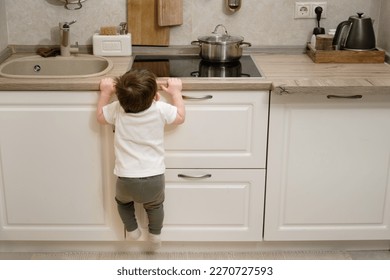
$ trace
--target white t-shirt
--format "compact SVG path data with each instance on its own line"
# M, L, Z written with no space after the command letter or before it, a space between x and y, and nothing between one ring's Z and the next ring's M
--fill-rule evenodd
M177 111L176 107L164 102L154 101L148 109L139 113L126 113L120 105L118 100L103 107L103 113L106 121L111 124L115 125L115 138L114 142L115 154L115 163L114 174L120 177L139 178L159 175L165 173L164 152L164 126L171 123L176 119Z

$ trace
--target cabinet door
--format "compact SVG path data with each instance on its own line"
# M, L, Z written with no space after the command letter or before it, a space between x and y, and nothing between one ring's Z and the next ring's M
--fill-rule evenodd
M95 119L97 96L96 92L1 92L0 97L0 211L0 239L5 240L118 240L123 232L117 217L112 191L112 132L109 127L99 126Z
M271 95L269 149L265 227L265 240L361 240L390 239L390 191L389 187L390 159L390 96L348 96L352 98L332 98L332 96L285 96Z
M238 92L228 91L198 92L183 92L187 113L185 123L179 126L168 126L165 135L166 163L168 168L265 168L268 115L268 104L269 92L247 91Z
M258 241L262 240L263 209L265 170L222 170L188 169L180 170L172 169L166 171L166 199L164 204L165 216L162 238L166 241Z

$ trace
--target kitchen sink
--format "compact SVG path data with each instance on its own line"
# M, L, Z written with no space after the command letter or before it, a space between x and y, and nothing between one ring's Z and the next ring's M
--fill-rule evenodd
M66 57L56 56L58 57L49 57L45 58L37 55L13 59L0 65L0 76L12 78L83 78L99 76L103 75L112 69L113 65L112 61L103 57L84 54L77 54L77 55Z

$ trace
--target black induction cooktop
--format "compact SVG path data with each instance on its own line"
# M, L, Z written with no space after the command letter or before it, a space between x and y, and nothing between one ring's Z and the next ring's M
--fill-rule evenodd
M252 77L256 78L261 77L261 74L250 55L243 55L238 61L221 63L212 63L201 59L199 55L136 55L131 69L148 69L153 72L159 77L207 77L230 78L248 78Z

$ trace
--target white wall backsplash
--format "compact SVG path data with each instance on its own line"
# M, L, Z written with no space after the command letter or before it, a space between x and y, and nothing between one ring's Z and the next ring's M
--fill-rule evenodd
M302 46L307 42L316 23L315 19L305 20L294 20L294 13L295 0L242 0L242 7L238 12L232 15L226 15L224 8L224 0L184 0L184 25L171 28L170 45L189 45L192 40L196 40L198 36L209 34L217 24L223 23L231 34L243 36L245 40L256 46ZM58 22L63 21L68 21L76 19L77 23L72 26L72 43L78 41L80 45L89 45L94 32L104 25L117 25L122 21L126 21L126 10L127 0L89 0L83 3L83 9L72 11L64 9L61 2L56 0L5 0L8 28L8 44L23 45L58 45ZM359 11L363 11L367 15L375 19L375 31L378 27L381 0L326 0L328 4L327 18L322 21L322 26L327 29L336 27L338 23Z
M4 1L0 1L0 51L6 48L8 44L8 36L7 27L6 12L6 8L5 3Z
M380 17L379 30L377 34L378 40L377 38L378 44L379 46L384 49L389 53L390 53L390 28L389 30L390 22L390 1L388 0L383 0L382 3L380 11Z
M78 22L71 26L71 43L78 41L80 45L92 44L92 36L94 32L99 30L100 26L117 25L121 22L126 20L126 0L90 0L82 3L83 5L82 9L70 11L64 8L64 3L56 0L5 0L8 20L8 30L9 44L22 45L59 45L59 32L58 27L60 22L76 19Z
M296 0L242 0L242 6L240 10L232 15L225 15L223 5L225 0L184 0L185 17L184 26L172 28L171 35L171 44L176 45L187 44L201 35L209 34L217 24L221 23L225 25L231 34L243 36L245 40L259 46L304 45L309 39L316 24L316 20L312 19L298 20L294 19L294 9ZM373 18L377 18L379 14L379 4L381 0L326 0L328 5L327 18L322 20L322 25L327 30L330 28L335 28L340 21L347 20L350 15L354 15L359 11L363 11ZM314 2L307 0L302 0L302 2Z

